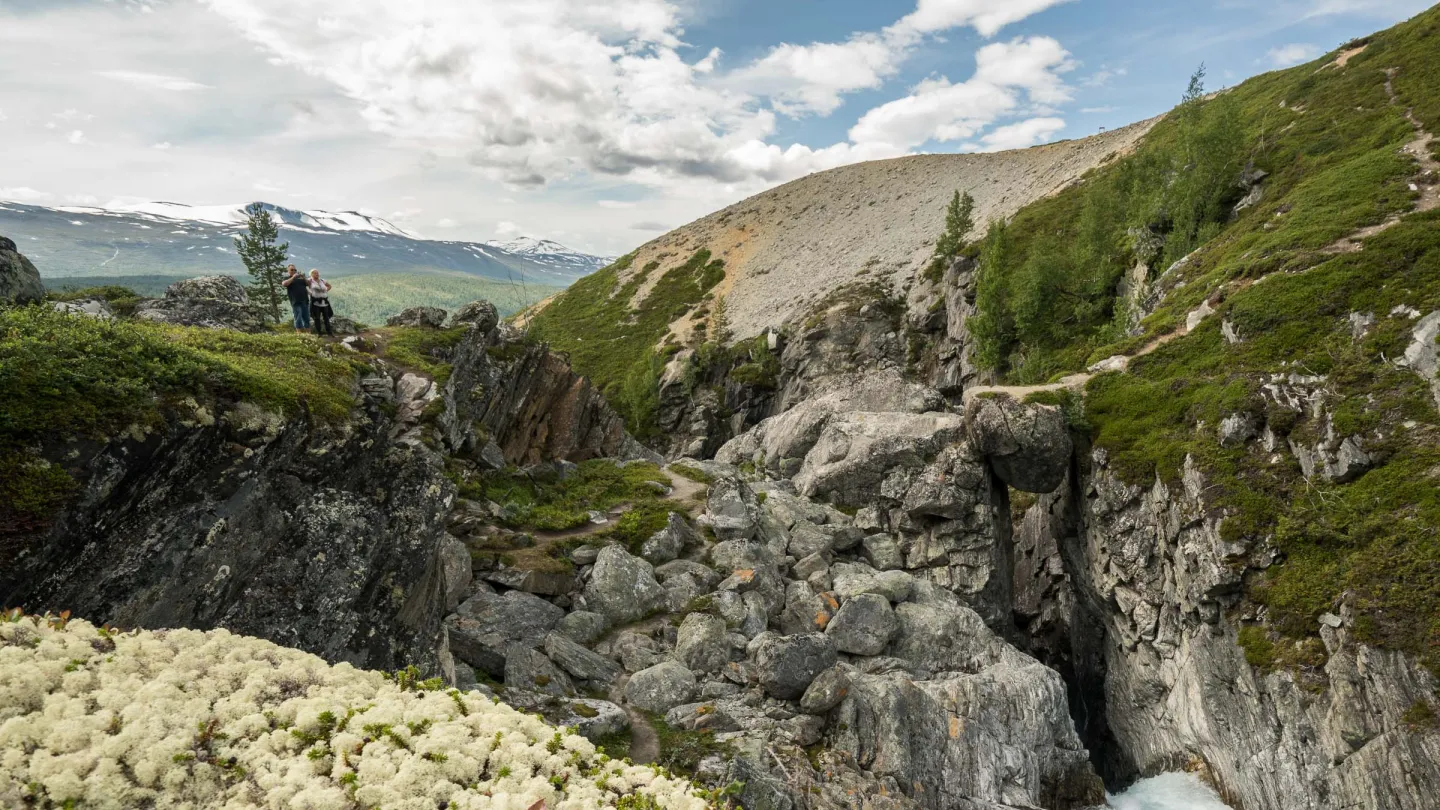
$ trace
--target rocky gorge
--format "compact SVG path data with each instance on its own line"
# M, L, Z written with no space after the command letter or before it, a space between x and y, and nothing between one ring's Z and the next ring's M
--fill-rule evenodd
M1185 770L1242 810L1429 810L1440 795L1439 449L1436 342L1440 303L1432 74L1440 17L1435 10L1306 66L1262 77L1112 137L1045 151L1066 175L1029 180L1022 204L986 203L951 255L897 242L875 248L904 267L828 269L794 302L765 299L767 273L805 274L784 234L766 232L766 261L729 263L695 240L732 238L721 215L649 245L513 324L479 301L454 314L420 309L338 341L283 344L248 319L242 290L199 279L122 313L107 300L30 303L1 311L15 345L43 360L54 341L21 342L24 330L53 330L93 353L124 339L160 356L176 345L194 351L104 392L134 393L134 407L76 427L21 430L18 404L0 424L0 467L29 482L0 512L0 603L129 628L225 628L366 669L404 670L541 715L619 755L681 773L748 810L1090 808L1138 778ZM292 350L304 366L326 368L323 387L255 383L254 367L283 381ZM10 365L10 380L44 401L72 381ZM779 193L783 199L886 167L818 175ZM1176 224L1184 194L1206 194L1204 228ZM1225 149L1174 157L1197 129ZM826 227L870 234L852 221L859 203ZM761 195L734 210L759 211L775 199Z

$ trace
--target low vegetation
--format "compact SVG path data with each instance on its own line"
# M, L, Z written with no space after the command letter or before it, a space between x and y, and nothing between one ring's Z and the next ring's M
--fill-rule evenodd
M383 346L382 357L404 368L421 373L442 385L448 380L452 369L451 358L454 349L466 333L466 327L439 330L420 327L395 327L381 331Z
M561 291L560 287L497 281L463 274L417 273L376 273L333 277L329 279L334 285L331 296L336 313L362 323L383 324L385 320L407 308L419 306L438 307L452 312L473 301L482 299L493 303L503 318Z
M104 321L58 313L44 306L0 308L0 431L0 528L23 529L40 521L62 502L74 485L69 474L35 454L40 444L70 438L103 439L133 428L143 431L161 425L168 411L203 420L200 408L214 414L216 402L243 400L291 414L304 410L323 422L339 422L354 405L353 386L360 362L308 338L269 334L249 335L226 330L205 330L129 321Z
M502 522L511 528L547 531L560 531L586 525L591 511L604 513L623 504L641 505L658 500L668 486L668 479L657 465L646 463L617 464L606 458L582 462L573 473L566 478L534 476L517 470L497 472L468 481L459 480L461 495L477 500L489 500L499 505L503 511Z
M80 287L72 287L49 293L48 299L58 302L70 302L91 299L104 299L113 312L119 316L130 316L144 297L129 287L110 284L96 286Z
M535 316L530 325L533 335L568 355L574 369L598 385L608 400L626 419L631 432L643 437L653 432L655 411L658 407L658 383L665 360L677 347L664 352L659 348L673 321L698 308L724 276L724 263L712 257L708 250L699 250L684 263L659 275L646 297L632 309L631 302L660 266L654 262L632 273L633 254L578 281Z

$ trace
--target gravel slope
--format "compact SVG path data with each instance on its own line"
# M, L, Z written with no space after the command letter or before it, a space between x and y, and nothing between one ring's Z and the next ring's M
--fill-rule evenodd
M679 265L703 247L726 261L727 277L718 290L725 299L730 326L736 339L750 337L808 311L809 305L841 285L860 277L893 279L901 287L924 266L943 227L945 205L956 190L969 191L976 200L977 231L995 217L1009 217L1025 205L1069 185L1086 172L1128 151L1159 119L1153 119L1084 139L1001 153L925 155L856 164L814 174L767 191L677 229L639 248L631 273L656 260L665 272ZM679 336L688 334L689 324L682 321L673 326ZM648 285L637 293L637 304L648 292Z

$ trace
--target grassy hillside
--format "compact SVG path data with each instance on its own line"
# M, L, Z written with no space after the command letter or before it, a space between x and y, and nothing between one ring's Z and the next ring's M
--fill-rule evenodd
M1440 212L1414 213L1420 166L1400 149L1417 137L1406 108L1427 131L1440 133L1440 8L1355 44L1343 67L1334 53L1307 65L1258 77L1216 97L1194 96L1151 133L1137 153L1091 175L1084 184L1026 209L973 249L980 259L979 316L973 320L980 362L1010 382L1041 382L1116 353L1131 354L1162 337L1174 338L1131 363L1129 373L1100 375L1088 384L1086 406L1096 444L1110 454L1112 469L1134 484L1177 479L1187 455L1207 474L1208 497L1225 516L1221 534L1254 550L1273 544L1282 562L1249 576L1246 593L1263 619L1241 632L1251 660L1262 667L1316 662L1318 616L1350 600L1361 639L1414 653L1440 671L1440 421L1427 384L1394 362L1410 344L1415 315L1440 309ZM1304 476L1292 452L1268 452L1257 442L1222 448L1215 426L1236 413L1267 425L1282 448L1355 437L1373 458L1373 468L1344 485ZM1135 266L1164 297L1132 334L1121 278ZM1247 167L1267 172L1260 201L1232 215L1245 190L1236 184ZM1278 383L1314 393L1316 406L1290 407L1274 394ZM1206 302L1215 311L1187 333L1186 316ZM1346 241L1399 216L1404 218L1358 243ZM1351 314L1373 323L1358 329Z

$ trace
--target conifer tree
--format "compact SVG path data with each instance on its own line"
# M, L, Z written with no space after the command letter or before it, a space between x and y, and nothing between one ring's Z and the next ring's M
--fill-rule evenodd
M963 194L956 190L947 208L945 230L936 242L933 259L925 274L930 280L938 282L944 271L945 266L959 255L966 245L966 235L973 226L974 201L968 191Z
M278 228L262 204L257 202L246 207L247 233L234 238L236 248L252 279L249 291L253 304L262 316L278 323L283 318L287 296L282 284L288 255L288 243L277 243Z

